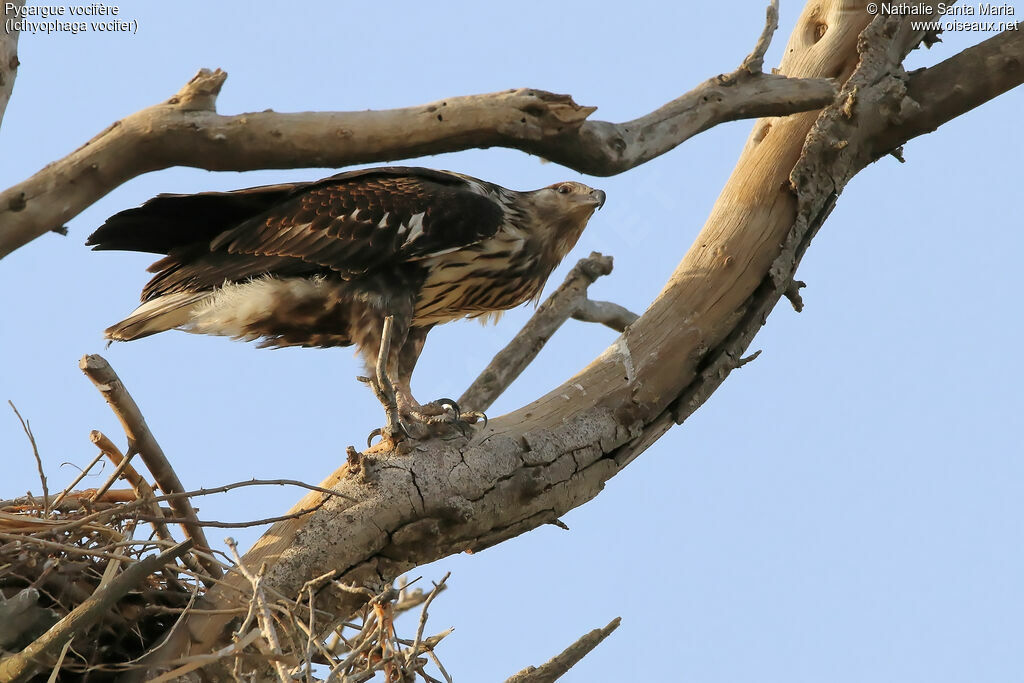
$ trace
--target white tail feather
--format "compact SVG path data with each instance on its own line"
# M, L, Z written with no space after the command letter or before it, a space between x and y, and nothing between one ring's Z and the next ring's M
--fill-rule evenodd
M106 329L103 335L108 339L118 341L129 341L183 326L190 322L194 311L212 292L184 292L165 295L143 303L126 319Z

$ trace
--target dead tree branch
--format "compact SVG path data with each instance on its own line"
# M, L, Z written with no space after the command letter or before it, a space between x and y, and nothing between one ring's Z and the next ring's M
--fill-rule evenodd
M121 423L129 442L129 452L139 454L164 494L180 493L185 490L158 443L149 429L139 408L109 364L99 355L85 355L80 362L80 368L99 390ZM195 541L197 557L208 573L215 579L223 575L220 565L208 558L210 547L202 527L191 521L182 525L187 537ZM187 496L170 499L171 508L179 518L195 520L195 512Z
M902 119L893 121L872 144L872 151L880 158L908 140L933 131L945 123L1021 84L1024 77L1024 32L1017 30L1007 30L963 51L932 67L911 73L906 82L907 97L918 105L901 112Z
M595 629L584 635L558 655L539 667L530 666L507 679L505 683L552 683L563 675L611 634L620 624L621 619L617 617L603 628Z
M579 313L586 307L588 287L599 277L612 273L613 259L593 251L589 257L580 260L569 273L562 285L545 300L526 324L509 344L505 346L457 401L466 410L486 411L494 402L534 359L551 337L565 321Z
M12 401L8 400L8 403L18 419L30 443L40 479L43 495L44 517L49 517L50 513L50 498L47 481L35 438L32 432L29 424L21 415Z
M19 64L17 53L17 47L19 35L18 31L7 32L6 27L6 19L12 18L25 5L25 0L13 0L12 2L5 1L4 7L5 25L4 30L0 31L0 122L2 122L8 104L12 94Z
M425 105L385 111L298 113L263 112L224 116L216 114L215 101L227 76L223 71L202 70L172 98L119 120L77 150L0 194L0 258L48 231L60 230L68 220L125 181L147 172L174 166L237 171L272 168L333 167L497 146L519 149L590 175L616 175L667 152L689 138L720 123L740 119L813 110L833 101L837 84L828 78L797 79L760 72L755 55L762 54L773 28L769 26L752 55L736 71L709 79L689 92L642 117L618 124L587 119L596 108L578 105L570 97L529 88L450 98Z
M618 304L611 302L584 299L572 315L573 319L585 322L589 322L602 324L618 332L624 332L627 327L638 319L638 315Z

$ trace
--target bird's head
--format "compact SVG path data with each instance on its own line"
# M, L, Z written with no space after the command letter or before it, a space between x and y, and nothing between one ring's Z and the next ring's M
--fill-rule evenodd
M604 192L575 181L564 181L524 194L528 211L534 230L534 238L542 242L545 259L552 268L574 247L592 214L604 204L606 197Z
M533 192L534 205L538 213L538 218L553 222L564 216L570 216L583 220L584 224L596 210L603 206L606 196L604 192L575 181L562 181Z

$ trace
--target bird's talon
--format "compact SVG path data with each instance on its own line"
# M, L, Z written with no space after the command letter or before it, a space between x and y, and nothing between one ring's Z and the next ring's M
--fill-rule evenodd
M367 446L371 448L374 437L379 436L383 437L383 432L381 428L376 428L368 435L367 440Z
M487 415L481 411L469 411L461 415L461 421L466 422L470 424L474 424L478 421L482 421L482 428L486 428L488 421ZM471 420L466 418L474 418Z

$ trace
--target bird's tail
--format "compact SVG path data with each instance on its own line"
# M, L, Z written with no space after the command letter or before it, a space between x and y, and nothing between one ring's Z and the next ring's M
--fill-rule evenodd
M181 292L164 295L143 303L126 319L104 330L104 337L113 341L130 341L186 325L191 319L196 307L211 295L210 291L202 292Z

